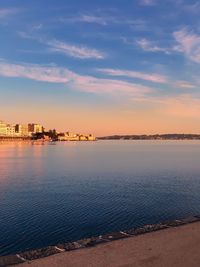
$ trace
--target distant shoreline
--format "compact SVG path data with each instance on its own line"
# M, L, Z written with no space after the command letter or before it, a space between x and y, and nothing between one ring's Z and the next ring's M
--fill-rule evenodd
M96 138L99 140L200 140L200 134L156 134L154 135L115 135L100 137Z
M108 136L98 137L94 140L53 140L37 139L33 139L29 137L8 137L0 136L0 143L5 142L11 142L9 141L15 142L19 142L17 141L24 142L45 142L43 143L50 142L75 142L88 142L100 140L148 140L196 140L200 140L200 134L156 134L154 135L114 135Z

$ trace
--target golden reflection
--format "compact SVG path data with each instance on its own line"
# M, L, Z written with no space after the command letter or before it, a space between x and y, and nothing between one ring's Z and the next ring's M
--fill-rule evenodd
M7 184L15 182L14 180L20 177L24 176L25 173L27 173L27 179L29 174L29 169L35 177L41 177L44 171L42 158L46 152L45 145L32 145L31 141L7 142L0 142L0 185Z

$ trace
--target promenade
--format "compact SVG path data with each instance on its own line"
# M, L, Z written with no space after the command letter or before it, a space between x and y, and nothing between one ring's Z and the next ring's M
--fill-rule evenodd
M14 266L19 267L50 267L48 266L61 267L67 266L74 267L81 267L85 266L96 267L107 267L122 266L127 267L131 266L138 267L200 267L200 221L195 222L173 227L166 228L162 230L150 232L148 233L136 236L103 243L93 247L63 252L47 257L25 262Z

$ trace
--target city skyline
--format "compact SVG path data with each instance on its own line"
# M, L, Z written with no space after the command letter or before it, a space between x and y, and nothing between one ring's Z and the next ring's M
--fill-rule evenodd
M2 39L0 46L0 114L2 119L12 124L19 121L23 124L33 121L38 121L48 129L55 128L59 131L69 129L73 132L90 132L97 136L117 134L190 133L199 133L200 113L199 71L200 57L200 30L198 16L200 9L200 5L197 1L181 0L176 1L138 0L83 1L74 0L42 1L37 0L33 2L10 0L2 0L0 6L0 27Z
M53 141L96 141L96 137L93 134L73 133L68 130L63 132L59 132L54 128L48 130L42 125L37 123L19 124L21 123L14 124L10 124L7 122L0 120L0 141L5 141L32 140L37 140L41 142L48 141L46 142Z

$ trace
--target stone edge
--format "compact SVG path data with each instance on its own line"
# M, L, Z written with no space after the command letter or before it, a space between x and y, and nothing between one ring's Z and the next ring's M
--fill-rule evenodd
M102 243L109 242L120 239L131 237L164 229L168 228L177 227L183 225L200 221L200 216L193 216L187 218L175 220L167 221L162 223L145 225L142 227L133 228L128 230L116 232L111 233L102 235L96 237L92 237L83 239L73 242L69 242L55 245L56 246L50 246L43 248L23 252L13 255L9 255L0 257L0 267L3 267L30 261L41 258L60 253L79 249L92 247Z

